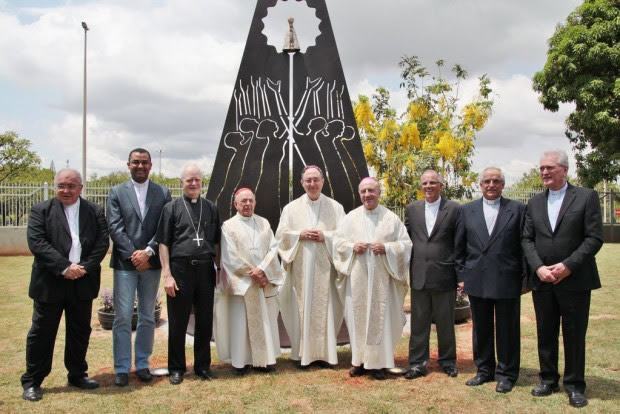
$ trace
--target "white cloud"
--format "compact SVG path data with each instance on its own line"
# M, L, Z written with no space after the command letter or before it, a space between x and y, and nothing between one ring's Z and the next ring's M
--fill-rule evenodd
M44 8L23 8L0 1L0 83L11 84L14 91L32 98L17 100L16 119L0 119L0 129L18 128L23 136L31 137L44 162L54 159L61 166L68 158L73 166L81 165L81 134L83 31L79 23L84 19L92 29L88 32L89 104L89 170L103 173L123 168L127 150L135 146L145 146L154 152L163 149L163 171L175 175L185 161L200 155L200 161L208 172L213 162L254 9L255 2L244 0L209 1L182 0L81 2L63 2L57 7L41 2ZM566 108L555 114L543 111L531 89L530 75L544 64L548 38L556 26L581 1L527 0L512 3L490 0L452 1L408 0L385 0L381 2L342 0L327 2L351 97L371 94L379 84L392 89L392 104L400 109L406 106L405 92L398 89L398 61L403 54L416 54L427 64L444 57L449 64L462 63L473 78L462 87L475 92L475 77L488 72L498 96L493 117L479 138L474 167L484 166L490 159L518 172L537 162L535 153L544 148L569 147L563 133ZM310 29L302 17L295 22L301 42L307 46ZM0 110L8 104L0 103Z

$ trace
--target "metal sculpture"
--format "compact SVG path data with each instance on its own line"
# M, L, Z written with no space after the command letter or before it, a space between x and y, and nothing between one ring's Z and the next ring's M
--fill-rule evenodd
M268 219L275 231L282 208L291 200L304 193L299 181L301 172L306 165L318 165L324 170L326 182L322 192L338 200L348 211L361 204L356 190L359 182L368 172L325 0L306 0L308 7L315 9L316 16L320 21L316 45L308 47L305 53L301 53L292 18L289 24L282 53L267 43L267 37L262 33L269 8L275 6L278 0L258 0L225 123L206 198L216 203L223 221L235 213L232 205L234 189L246 186L255 190L257 202L256 213Z

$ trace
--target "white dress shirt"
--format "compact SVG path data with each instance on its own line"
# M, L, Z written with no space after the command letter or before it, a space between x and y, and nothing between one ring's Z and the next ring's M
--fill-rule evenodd
M497 217L499 212L501 196L493 200L489 200L483 197L483 212L488 232L489 235L491 235L496 222Z
M136 182L132 179L133 186L135 191L139 206L142 220L144 219L146 198L148 189L149 181L148 179L141 183Z
M550 189L549 192L547 202L547 206L549 221L552 231L554 231L565 194L567 189L568 183L566 183L561 189L556 191Z
M434 202L430 203L425 200L425 221L426 225L427 233L430 236L435 224L437 217L441 201L441 196Z
M69 261L76 264L80 263L81 257L81 245L79 237L79 215L80 199L78 198L77 202L72 205L64 207L64 212L67 219L70 231L72 242L71 248L69 254Z

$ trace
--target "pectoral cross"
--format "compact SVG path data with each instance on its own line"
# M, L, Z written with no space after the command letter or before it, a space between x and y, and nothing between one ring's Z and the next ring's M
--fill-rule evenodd
M200 243L203 239L202 237L201 239L197 233L196 236L194 239L191 240L196 241L198 247L200 247Z

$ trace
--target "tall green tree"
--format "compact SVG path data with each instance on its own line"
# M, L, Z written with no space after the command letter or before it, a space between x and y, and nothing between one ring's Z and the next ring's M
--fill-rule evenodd
M568 17L564 23L558 25L554 34L549 40L549 48L544 69L534 74L533 85L534 90L540 93L540 101L546 110L557 111L560 103L574 103L575 109L566 120L566 135L576 151L577 172L583 184L592 187L601 180L614 180L620 173L620 0L585 0L583 4L576 8Z
M486 75L480 76L478 94L467 102L463 102L459 94L460 83L468 77L467 73L459 64L452 66L450 76L443 74L444 60L437 61L432 75L416 56L404 56L400 62L402 87L406 89L409 101L406 113L399 115L390 104L390 94L385 88L378 88L371 99L362 95L354 105L354 112L360 133L367 162L384 186L383 201L390 206L404 206L413 199L424 197L419 190L419 177L425 169L433 168L442 174L447 181L445 191L448 198L461 198L471 194L472 184L476 179L476 174L471 171L471 164L477 132L485 126L491 114L492 104L490 82Z
M0 135L0 183L15 177L33 167L38 167L40 163L40 159L36 152L30 150L31 142L24 138L20 138L18 134L12 131L8 131Z

